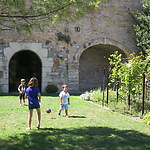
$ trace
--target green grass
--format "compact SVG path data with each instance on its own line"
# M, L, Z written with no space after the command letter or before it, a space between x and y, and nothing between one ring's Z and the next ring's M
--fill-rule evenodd
M19 101L17 96L1 96L0 99L0 150L46 150L44 149L52 150L146 150L150 149L150 126L138 121L133 120L128 117L106 110L96 105L89 102L78 99L78 96L71 96L71 104L69 107L69 118L64 117L64 112L62 112L62 116L57 116L57 112L59 108L59 100L58 96L43 96L41 106L42 116L41 129L39 130L36 129L37 119L36 111L34 109L34 113L32 123L32 130L26 130L27 124L28 110L27 106L20 106ZM44 111L48 108L52 108L52 112L48 114Z

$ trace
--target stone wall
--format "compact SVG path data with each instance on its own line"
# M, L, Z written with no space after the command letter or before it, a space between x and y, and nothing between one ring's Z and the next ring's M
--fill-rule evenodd
M109 0L111 1L101 4L99 10L92 14L86 14L84 18L81 18L73 22L69 23L59 23L54 27L47 27L43 33L37 30L34 31L32 36L25 34L19 34L15 32L11 31L4 31L0 33L0 92L9 92L9 63L13 55L20 51L24 50L28 50L32 51L38 55L41 60L42 64L42 75L41 79L42 83L42 91L43 93L47 84L56 84L61 90L61 84L65 83L69 84L69 88L71 92L80 92L80 83L82 82L82 78L80 75L82 70L80 65L81 61L83 65L84 59L80 58L84 52L91 50L96 46L101 52L97 52L98 56L100 54L102 58L109 52L110 54L116 50L118 50L123 54L127 56L131 53L137 51L135 39L135 34L133 28L133 22L132 18L129 13L129 9L133 11L140 9L140 5L139 0ZM82 84L82 91L86 90L87 84ZM88 57L92 57L91 52L88 53L84 56ZM98 80L102 80L101 74ZM66 39L61 38L62 34ZM109 45L111 49L107 49ZM85 68L86 71L90 68ZM94 86L89 86L90 89ZM84 82L88 81L89 77L88 79ZM91 65L95 65L94 63Z

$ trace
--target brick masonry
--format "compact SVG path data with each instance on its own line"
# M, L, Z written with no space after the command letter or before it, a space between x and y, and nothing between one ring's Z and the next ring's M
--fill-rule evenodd
M133 22L132 18L129 13L129 9L135 12L136 10L140 9L140 5L139 0L111 0L107 2L100 5L99 10L92 14L87 14L82 18L79 19L74 22L68 24L64 22L58 24L54 27L48 26L43 33L37 30L35 30L32 36L25 34L19 34L15 32L11 31L4 31L0 33L0 93L9 93L10 79L9 73L10 67L10 61L14 55L22 51L29 51L38 56L42 64L41 73L41 91L45 93L45 88L47 84L56 84L61 91L61 85L64 83L68 83L70 92L83 92L97 87L101 87L103 80L104 68L108 69L108 62L107 58L115 51L119 51L124 57L128 56L131 52L137 52L137 49L135 39L135 34L133 28ZM71 40L68 43L61 37L62 35ZM59 38L57 33L62 33Z

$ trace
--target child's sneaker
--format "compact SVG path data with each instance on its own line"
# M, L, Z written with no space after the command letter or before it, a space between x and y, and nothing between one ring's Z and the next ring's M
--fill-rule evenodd
M66 114L66 118L69 118L68 114L67 116Z
M25 129L27 130L31 130L31 128L29 127L27 128Z
M60 113L57 114L60 116Z
M40 125L37 125L37 129L41 128L40 127Z

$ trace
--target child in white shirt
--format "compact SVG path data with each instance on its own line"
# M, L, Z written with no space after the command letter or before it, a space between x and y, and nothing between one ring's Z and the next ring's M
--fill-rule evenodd
M58 115L60 115L62 110L65 110L66 116L67 118L68 116L68 106L70 103L70 94L66 91L68 91L68 88L66 84L65 84L63 85L62 86L62 90L59 95L60 99L60 110L58 111Z

